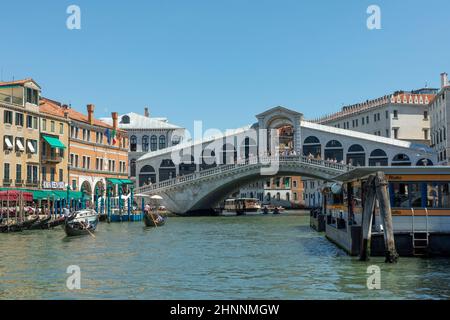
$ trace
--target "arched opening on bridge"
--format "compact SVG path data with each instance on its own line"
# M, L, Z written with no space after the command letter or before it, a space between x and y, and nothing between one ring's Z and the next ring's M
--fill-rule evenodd
M159 181L165 181L176 177L176 167L172 160L170 159L163 159L161 163L159 170Z
M411 166L412 163L411 162L410 157L405 154L397 154L393 159L391 165L394 166Z
M135 177L136 175L136 159L131 159L130 162L130 175L131 177Z
M423 158L425 159L421 159L417 162L416 166L432 166L434 165L432 161L429 159Z
M152 165L146 165L140 170L139 177L139 186L149 185L151 183L155 183L156 181L156 172Z
M365 166L365 158L366 156L364 148L360 145L359 144L355 144L350 147L347 153L347 164L354 166Z
M244 157L245 159L249 159L250 157L257 156L258 152L258 149L257 144L255 140L249 137L246 137L243 142L243 143L240 147L240 157Z
M211 169L216 167L217 166L215 153L214 150L208 149L204 149L202 152L202 158L200 166L200 169L201 171Z
M320 141L317 137L313 136L309 136L304 140L303 145L303 155L306 156L312 155L316 158L321 156L321 145Z
M222 145L222 164L232 164L236 162L237 158L237 151L235 147L231 144L229 143Z
M196 166L194 158L194 156L190 155L183 155L181 158L181 162L179 166L179 175L181 176L191 174L195 172L196 170Z
M388 158L386 152L380 149L377 149L371 152L369 159L369 166L388 166Z
M344 157L344 150L342 145L339 141L335 140L331 140L326 144L324 154L324 159L327 160L335 160L339 162L343 161Z
M284 125L278 128L279 140L279 150L287 155L286 153L289 153L294 150L294 129L292 125Z

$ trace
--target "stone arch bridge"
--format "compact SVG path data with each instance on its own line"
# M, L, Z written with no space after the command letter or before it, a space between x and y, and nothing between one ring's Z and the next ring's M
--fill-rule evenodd
M258 120L254 125L231 131L221 136L202 138L193 142L187 142L167 149L149 153L138 159L136 166L136 176L137 192L152 195L157 194L163 196L163 204L171 211L178 214L184 214L212 209L224 198L244 185L272 176L298 176L314 178L327 181L333 181L335 177L357 166L412 166L433 165L437 160L436 154L426 146L398 140L312 123L304 120L302 114L282 107L276 107L256 116Z

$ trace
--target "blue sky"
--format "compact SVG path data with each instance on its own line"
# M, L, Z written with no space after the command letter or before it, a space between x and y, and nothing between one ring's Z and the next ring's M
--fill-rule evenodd
M88 103L96 104L96 116L108 116L112 110L122 113L133 111L142 113L147 104L153 116L166 116L174 123L192 129L194 120L203 120L206 128L233 128L255 122L254 116L272 106L282 105L304 113L308 119L338 110L341 106L380 96L400 89L409 90L426 85L439 87L439 74L444 71L450 72L449 0L376 0L316 1L284 0L191 0L127 1L43 0L39 1L9 1L2 4L0 65L3 80L33 77L43 88L43 95L67 103L84 112ZM382 11L382 30L369 31L366 26L367 6L378 4ZM80 6L82 14L82 30L66 29L67 7L72 4Z

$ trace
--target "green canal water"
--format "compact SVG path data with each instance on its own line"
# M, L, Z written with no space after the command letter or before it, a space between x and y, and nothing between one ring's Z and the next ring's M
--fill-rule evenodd
M95 238L91 237L66 238L62 229L27 232L16 234L0 234L0 299L446 299L450 298L450 259L427 260L402 258L397 265L385 265L382 259L373 259L368 263L362 263L348 256L325 239L323 235L311 231L309 227L309 217L288 214L282 216L169 218L166 226L156 229L145 229L141 223L100 224ZM70 291L66 286L67 268L71 265L78 265L81 270L81 290ZM367 267L375 264L381 268L381 290L373 291L367 289Z

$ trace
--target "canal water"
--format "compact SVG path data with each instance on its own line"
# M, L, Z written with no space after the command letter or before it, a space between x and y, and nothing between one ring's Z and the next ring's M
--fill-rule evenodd
M368 263L362 263L348 256L325 239L323 235L311 231L309 227L309 217L289 213L281 216L169 218L166 226L155 229L145 229L142 223L128 223L100 224L95 238L88 236L68 239L61 228L50 231L33 231L16 234L0 234L0 299L348 299L450 299L450 259L427 259L401 258L397 265L385 265L382 259L373 259ZM80 266L81 273L81 290L70 291L66 286L67 268L72 265ZM378 265L381 269L381 290L367 290L367 268L371 265Z

